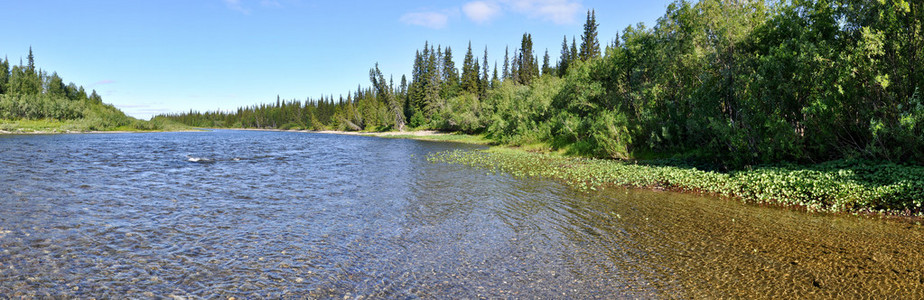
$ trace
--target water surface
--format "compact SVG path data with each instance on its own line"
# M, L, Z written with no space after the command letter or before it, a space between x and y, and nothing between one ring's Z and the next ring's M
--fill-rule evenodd
M920 298L924 295L924 232L919 226L842 216L826 216L743 205L725 200L663 192L620 190L580 193L555 182L539 179L522 179L463 166L427 163L427 153L475 146L459 144L289 132L219 131L170 133L0 136L0 296L128 297L187 296L211 298L242 297L506 298L799 297L870 296Z

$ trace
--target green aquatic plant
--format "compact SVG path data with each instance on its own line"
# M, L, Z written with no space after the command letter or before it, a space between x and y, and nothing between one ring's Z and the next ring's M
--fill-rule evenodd
M924 167L862 161L839 161L805 167L801 166L767 166L726 173L703 170L686 166L660 165L611 160L567 157L510 150L478 151L457 150L429 154L429 162L459 164L486 169L494 173L503 172L519 177L543 177L558 180L578 189L587 191L616 186L640 188L666 189L687 192L704 193L740 199L746 202L797 207L802 207L810 211L847 212L869 211L921 215L924 198Z

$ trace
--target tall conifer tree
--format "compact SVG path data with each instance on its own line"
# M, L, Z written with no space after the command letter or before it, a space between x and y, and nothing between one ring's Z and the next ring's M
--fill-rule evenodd
M542 70L541 68L542 74L543 76L550 73L551 71L550 62L550 58L549 53L547 48L546 50L543 59Z
M488 52L487 46L485 48L482 63L483 63L482 68L482 73L480 89L481 94L482 98L486 96L486 92L490 85L489 76Z
M584 32L582 36L582 42L580 50L580 58L583 62L589 59L600 57L600 46L597 35L597 29L598 25L595 18L595 11L592 10L587 12L587 19L584 28Z
M506 80L510 78L510 71L509 64L510 60L509 55L509 46L508 46L506 47L505 48L505 53L502 73L503 79L504 80Z
M571 62L571 53L567 39L567 36L564 36L562 46L558 68L558 77L564 77Z
M475 63L471 47L471 42L469 42L468 50L464 58L461 82L461 89L465 92L474 94L478 92L478 82L479 78L478 74L479 70Z

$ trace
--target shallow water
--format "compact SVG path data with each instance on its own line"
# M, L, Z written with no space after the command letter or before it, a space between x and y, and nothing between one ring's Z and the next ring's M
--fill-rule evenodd
M507 298L796 297L924 297L924 231L918 226L843 216L827 216L742 205L731 201L664 192L617 190L581 193L549 180L516 178L461 166L427 163L427 152L476 147L459 144L287 132L217 131L176 133L0 136L0 296L129 297L189 296L210 298L241 297Z

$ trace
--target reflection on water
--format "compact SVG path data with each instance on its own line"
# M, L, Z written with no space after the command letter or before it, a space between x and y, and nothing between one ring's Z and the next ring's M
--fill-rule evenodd
M483 297L596 298L696 297L891 296L924 297L924 236L920 227L845 217L821 216L741 205L734 202L662 192L614 190L580 194L552 181L515 178L454 165L426 163L425 154L468 145L301 133L220 131L199 133L0 136L0 296L41 295L83 297L220 296L281 297L472 298Z

